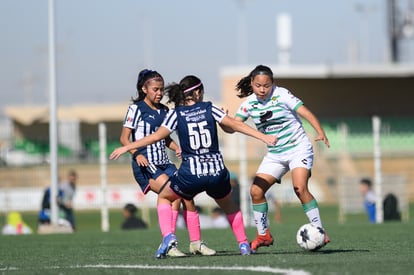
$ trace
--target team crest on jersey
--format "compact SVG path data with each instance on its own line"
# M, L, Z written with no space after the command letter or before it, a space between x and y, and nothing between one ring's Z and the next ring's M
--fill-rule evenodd
M127 118L127 122L132 122L133 120L133 118L128 116Z
M277 101L277 96L273 96L271 99L272 103L272 107L273 106L277 105L278 99Z

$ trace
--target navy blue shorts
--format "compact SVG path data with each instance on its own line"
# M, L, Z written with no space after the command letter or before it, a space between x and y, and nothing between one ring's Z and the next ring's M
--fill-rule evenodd
M220 171L215 175L196 176L191 174L186 173L180 168L177 173L176 173L170 177L171 184L170 187L177 195L185 199L190 200L194 198L198 194L204 191L211 197L214 199L221 199L228 195L232 190L230 182L230 176L228 170L224 169Z
M132 164L133 174L136 181L145 195L146 194L148 193L150 189L149 180L158 178L160 175L165 174L170 177L177 171L177 169L175 165L170 163L171 164L159 165L153 165L151 169L151 167L139 166L135 160L132 160Z

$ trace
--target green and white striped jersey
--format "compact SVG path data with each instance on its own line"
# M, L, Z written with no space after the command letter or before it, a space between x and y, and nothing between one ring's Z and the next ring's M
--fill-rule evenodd
M305 143L310 143L309 139L306 134L301 121L296 111L303 103L300 99L296 97L288 90L282 87L274 86L267 100L259 100L254 93L248 96L240 106L236 114L236 116L240 118L244 121L251 117L255 124L258 130L266 134L276 135L278 139L277 143L273 146L267 146L270 153L282 153L294 148Z

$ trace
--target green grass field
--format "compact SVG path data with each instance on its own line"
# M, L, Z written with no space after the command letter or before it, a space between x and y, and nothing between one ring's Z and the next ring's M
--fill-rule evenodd
M73 234L65 234L13 236L0 236L0 274L172 274L244 274L414 274L413 233L414 225L411 218L409 223L386 223L379 225L368 224L364 215L349 216L346 224L337 224L337 208L332 206L321 206L322 217L332 241L329 245L316 252L304 252L297 245L295 239L296 230L307 220L299 206L284 206L282 210L283 220L280 224L271 223L271 230L276 240L275 246L261 248L256 255L240 256L236 242L230 229L214 229L202 230L202 239L212 248L216 249L218 253L214 256L191 256L180 258L155 259L154 254L161 240L154 213L152 213L153 224L146 230L124 232L119 229L121 218L120 211L110 213L111 227L110 232L104 233L100 231L100 212L76 212L79 230ZM184 252L188 252L188 236L186 230L178 229L177 234L180 249ZM34 213L23 213L24 219L35 229L36 219ZM249 238L253 238L256 230L250 226L247 230Z

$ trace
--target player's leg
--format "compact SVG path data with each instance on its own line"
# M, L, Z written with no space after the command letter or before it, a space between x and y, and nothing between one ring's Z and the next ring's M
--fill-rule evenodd
M253 252L256 252L259 247L264 246L268 246L273 244L273 238L270 232L269 226L268 215L268 203L266 199L265 194L267 191L273 184L276 180L273 176L266 174L260 173L262 174L257 174L251 187L250 191L252 202L253 215L257 230L256 238L251 242L251 245Z
M158 249L156 253L156 258L164 258L167 254L171 256L184 256L185 254L177 250L181 255L170 255L169 250L175 250L177 244L177 240L175 234L173 233L172 218L172 202L179 198L169 187L169 181L162 186L158 195L157 206L158 219L161 232L163 239L161 244Z
M216 202L225 213L228 221L239 246L240 252L243 255L249 255L251 252L244 226L243 217L239 207L232 199L231 193L232 191L232 187L230 183L230 175L227 169L223 169L225 170L220 171L220 174L215 176L210 177L208 187L206 193L216 201Z
M314 156L312 147L310 143L309 145L305 145L301 148L299 150L289 162L289 167L291 171L292 177L292 182L295 193L301 202L304 211L310 223L314 224L319 227L323 228L322 221L320 215L318 204L316 200L309 190L308 186L308 182L311 175L311 170L313 166L313 158ZM325 231L325 243L329 243L330 241L327 233Z
M319 227L323 228L322 222L319 209L318 204L316 200L309 190L308 185L308 180L311 172L307 169L302 167L297 167L292 170L292 180L294 191L297 196L301 202L304 211L310 223L311 223ZM330 241L327 233L325 231L325 243L329 243Z
M177 225L177 222L179 214L179 210L181 206L181 199L176 199L172 204L172 226L174 233L175 233Z
M255 252L260 246L268 246L273 244L273 238L270 232L268 217L268 203L266 199L265 194L270 187L276 182L280 183L281 178L288 172L288 168L283 160L280 159L284 156L277 154L268 153L264 158L257 171L256 176L250 190L253 214L257 230L256 237L251 243L252 251Z
M191 254L199 254L208 256L215 255L216 251L208 247L201 239L201 233L199 215L194 203L194 200L190 200L182 199L183 209L183 216L186 223L189 235L190 244L189 246L189 250Z
M243 216L238 205L231 199L231 195L230 194L225 197L221 199L214 199L219 206L225 213L228 221L239 246L240 252L243 255L247 255L251 254L251 250L244 227Z
M173 191L170 195L171 190L168 190L163 193L164 198L165 199L161 198L161 205L160 202L160 195L165 189L169 189L169 183L168 185L169 176L164 173L155 173L159 176L155 179L150 179L149 181L151 189L158 194L158 199L157 208L159 220L160 227L163 237L171 233L175 235L176 229L176 224L180 206L181 202L181 198L176 197L176 199L172 198ZM167 255L171 257L181 257L186 255L178 249L176 242L172 247L168 248ZM167 227L164 223L171 223L170 227ZM161 227L161 222L163 224Z

